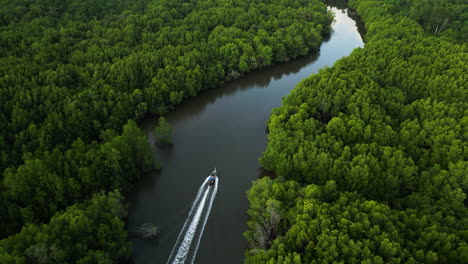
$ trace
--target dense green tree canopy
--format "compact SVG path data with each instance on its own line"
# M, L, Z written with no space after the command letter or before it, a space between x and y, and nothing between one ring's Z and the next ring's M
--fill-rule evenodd
M57 213L51 218L49 223L40 225L36 224L28 224L23 227L20 233L0 241L0 262L5 264L30 263L110 263L117 263L128 258L130 254L130 249L125 230L125 226L122 220L127 214L126 209L122 204L123 197L117 193L112 192L105 194L97 194L87 201L69 207L63 212Z
M408 263L464 263L468 255L468 245L463 233L464 223L456 221L456 217L444 215L444 213L426 214L414 209L396 210L385 204L366 199L356 193L337 192L335 182L331 181L320 187L312 184L301 189L295 181L279 182L264 178L256 182L247 194L251 203L249 229L245 235L254 247L247 252L246 263L295 263ZM272 206L281 217L282 222L271 230ZM261 243L265 233L276 235L267 243L268 247Z
M274 110L269 121L269 141L267 149L260 159L262 166L279 176L275 183L264 180L254 185L248 194L251 204L249 230L245 234L253 247L247 251L247 263L330 263L334 262L367 263L463 263L468 257L467 235L468 217L467 205L468 159L468 55L466 43L459 44L463 29L449 22L434 35L434 23L412 16L428 8L429 1L355 0L350 2L364 20L367 29L365 47L356 50L348 57L304 80L284 99L283 106ZM279 229L267 236L263 235L270 204L278 204ZM464 6L455 1L438 1L432 8L442 5L452 11L449 20L462 16ZM277 195L274 190L288 189L287 196ZM292 180L301 187L289 188L294 184L286 180ZM318 193L308 199L308 191ZM404 8L412 6L411 12Z

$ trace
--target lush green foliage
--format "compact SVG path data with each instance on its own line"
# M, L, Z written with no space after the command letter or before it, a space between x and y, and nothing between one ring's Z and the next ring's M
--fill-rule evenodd
M279 182L264 178L255 183L248 193L251 206L249 213L251 220L249 224L250 230L244 234L255 248L248 250L246 264L269 263L288 263L292 264L309 263L436 263L464 263L468 257L468 246L466 240L466 231L457 233L453 230L462 229L464 223L457 221L457 217L439 212L435 214L423 214L416 209L396 210L385 204L365 199L356 193L337 192L335 182L329 181L322 187L312 184L302 188L295 181ZM266 233L281 235L265 244L258 240ZM271 225L274 215L273 211L281 215L281 224Z
M468 41L468 1L464 0L394 0L388 1L390 5L388 10L391 14L398 15L403 15L415 20L420 23L425 31L434 34L440 34L456 40L462 43Z
M19 262L49 262L47 258L33 260L32 254L52 250L43 244L28 250L44 234L57 227L65 209L90 197L100 191L128 191L139 176L153 168L152 155L145 136L134 122L146 114L163 114L186 98L198 94L201 90L211 88L251 70L292 59L318 49L323 35L329 32L332 19L325 5L316 0L202 0L198 1L140 0L0 0L0 173L0 238L19 233L1 244L1 254L17 258ZM80 253L66 253L72 245L64 241L53 246L53 251L60 251L60 257L51 256L50 262L78 262L101 262ZM113 226L114 219L88 215L103 225ZM94 248L90 239L76 245L77 249ZM61 238L76 241L80 238L78 232L71 232L68 237ZM128 254L119 254L109 262L125 259ZM124 236L122 228L114 230L117 236ZM104 251L112 252L115 248L98 246ZM108 253L96 252L103 257ZM49 221L48 227L40 226ZM109 242L115 238L108 236Z
M154 130L154 135L158 143L165 144L172 144L172 127L162 115L159 119L158 123Z
M279 186L292 183L269 183L272 189L288 189L287 195L276 198L257 190L257 185L250 191L251 209L250 231L245 234L253 247L247 254L247 263L305 263L318 262L329 263L336 261L377 263L382 262L461 263L468 258L468 212L466 208L468 185L468 65L467 46L447 36L430 36L418 22L400 14L407 1L357 1L350 1L366 23L366 48L354 50L352 54L300 83L283 102L283 106L273 111L269 124L269 144L260 161L264 167L284 179L293 180L302 184L314 184L299 190ZM279 224L280 230L260 247L258 241L258 214L268 219L268 203L279 204L276 211L283 212L279 217L286 220ZM307 190L326 188L336 188L337 192L329 197L318 196L308 201ZM374 211L381 215L374 219Z
M71 204L79 202L100 190L111 190L118 189L128 191L142 172L147 172L153 168L152 152L147 143L147 138L134 122L130 121L124 128L121 135L115 136L115 131L107 130L103 132L103 136L109 138L100 144L95 143L87 145L80 139L76 140L68 150L56 148L51 152L44 152L41 157L25 157L25 163L15 169L7 169L4 173L1 213L3 232L8 233L18 229L25 223L46 221L58 210L62 209Z
M0 241L0 262L5 264L36 263L42 264L51 263L117 263L128 258L131 252L130 244L127 240L124 223L121 219L125 217L127 213L126 209L122 205L122 196L117 193L112 192L107 194L98 194L88 201L68 207L65 211L54 215L48 224L28 224L23 227L20 233Z

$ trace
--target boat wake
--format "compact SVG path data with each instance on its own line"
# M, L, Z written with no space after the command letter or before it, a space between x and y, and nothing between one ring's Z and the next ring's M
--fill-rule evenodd
M216 175L213 183L213 181L210 174L205 180L200 187L198 191L195 199L189 212L189 214L179 234L176 242L172 250L167 263L170 264L184 264L188 259L190 263L194 263L195 259L203 233L206 224L215 198L217 192L219 179ZM194 240L195 244L191 247Z

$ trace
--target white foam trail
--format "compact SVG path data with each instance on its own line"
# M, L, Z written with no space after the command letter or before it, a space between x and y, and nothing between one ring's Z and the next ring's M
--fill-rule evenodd
M201 231L200 231L198 239L195 245L195 248L193 254L191 263L193 264L195 261L196 256L199 246L202 236L204 232L204 229L206 225L215 197L217 192L218 186L218 182L219 180L217 176L216 179L214 189L211 195L211 196L203 222L201 226Z
M181 264L185 263L191 244L196 233L197 229L206 201L206 199L211 189L207 189L204 194L191 223L180 246L173 262L173 264Z
M193 202L187 218L179 234L172 250L170 254L168 263L170 262L174 255L175 251L178 247L181 241L182 235L185 233L189 223L190 223L190 219L191 219L195 209L199 203L201 196L203 192L206 188L206 184L209 179L209 175L205 180L200 186L195 199Z

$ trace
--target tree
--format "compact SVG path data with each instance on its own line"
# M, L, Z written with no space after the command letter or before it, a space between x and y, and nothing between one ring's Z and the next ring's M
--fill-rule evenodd
M172 132L173 128L172 127L166 120L162 115L159 119L158 123L154 130L154 135L157 141L161 144L172 144Z
M112 263L128 261L131 251L130 244L127 240L127 234L124 223L121 219L128 213L122 203L123 197L118 193L112 192L106 194L102 193L95 195L90 200L69 207L63 212L56 213L46 225L27 224L18 234L0 241L0 262L7 263Z

